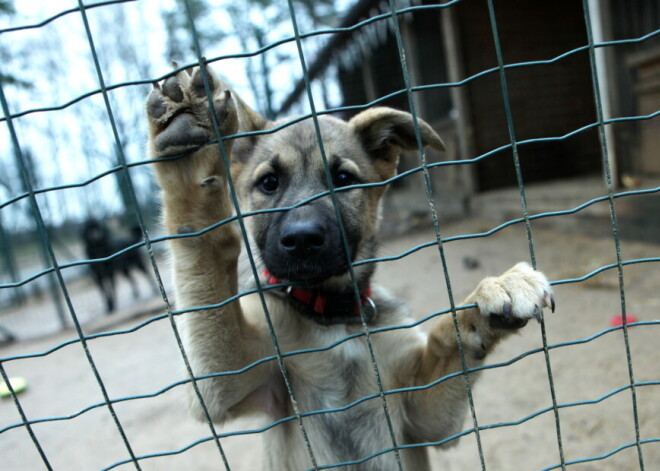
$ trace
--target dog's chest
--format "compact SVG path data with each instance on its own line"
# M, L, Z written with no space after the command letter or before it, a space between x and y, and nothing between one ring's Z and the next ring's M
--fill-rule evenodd
M319 335L311 344L315 347L307 348L308 352L291 358L290 368L293 381L301 388L300 395L305 398L303 402L316 403L340 403L352 397L357 391L361 395L377 386L368 348L363 337L347 338L349 335L342 326L323 328L325 334L333 330L331 335ZM308 351L317 349L321 351Z
M396 336L389 332L380 332L367 337L359 326L334 325L330 326L320 326L307 320L290 321L291 317L283 317L289 321L278 324L277 332L282 352L286 354L285 363L296 400L303 412L314 412L315 416L336 418L343 414L345 420L354 415L362 417L369 413L378 414L383 410L381 392L398 387L393 375L402 368L401 357L396 351L403 351L413 333L406 331ZM400 405L397 395L387 396L394 410ZM328 410L332 413L316 413Z
M320 326L300 317L293 317L285 304L274 298L268 306L274 318L277 336L292 389L305 431L320 465L346 462L374 455L358 468L365 471L398 469L394 454L382 451L392 449L394 433L396 443L403 443L405 408L402 394L389 394L385 396L387 413L382 393L401 387L396 378L401 370L411 371L412 365L402 360L410 356L403 353L419 343L419 335L412 330L375 332L370 335L369 343L360 326ZM278 462L272 469L305 469L310 467L307 447L297 420L288 420L268 433L268 450L288 449L286 466ZM284 383L280 380L275 388L278 408L276 418L296 417ZM392 320L400 311L380 309L382 319L401 324L407 322L403 315ZM371 328L383 327L386 323ZM275 452L274 456L283 457Z
M378 365L378 375L364 335L345 340L348 334L343 327L333 327L324 331L335 329L332 335L327 335L322 344L332 346L327 350L305 353L291 357L286 361L297 402L301 413L309 414L304 421L311 435L327 444L336 457L356 457L375 452L379 446L387 448L391 442L383 403L380 392L390 388L387 372L391 370L387 365ZM397 399L390 395L388 402L390 421L395 421L401 416L397 411L400 405ZM395 430L400 430L397 424L393 424Z

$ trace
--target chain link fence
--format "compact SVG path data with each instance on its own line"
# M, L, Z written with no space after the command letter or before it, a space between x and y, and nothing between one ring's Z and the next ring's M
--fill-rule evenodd
M577 340L559 343L549 342L545 322L540 325L540 345L507 361L459 372L417 389L430 388L457 375L465 378L471 412L469 425L461 433L434 443L399 444L391 427L392 447L350 462L314 465L313 469L340 469L367 463L374 457L412 447L431 447L450 443L464 436L473 436L481 469L491 469L481 435L486 431L515 427L544 414L552 414L557 448L556 463L543 469L564 469L586 463L598 463L625 450L634 450L634 460L627 469L656 469L644 453L660 440L660 435L644 433L640 424L653 420L657 431L657 418L640 417L638 401L639 390L660 388L660 377L637 380L629 331L631 327L658 329L658 320L636 321L629 316L623 268L634 265L657 265L660 257L623 258L616 203L634 197L658 194L660 187L617 191L609 129L619 123L654 121L660 112L613 117L604 109L603 68L599 66L599 52L623 44L641 44L658 38L660 30L655 24L653 31L643 36L613 41L596 40L594 8L600 8L597 2L582 0L587 44L548 60L507 63L504 57L497 13L502 2L483 1L498 65L466 78L438 83L414 84L408 65L402 21L406 15L450 9L469 0L456 0L438 4L423 2L400 5L393 0L380 6L384 12L345 27L301 33L293 0L276 7L287 11L293 34L279 43L268 44L252 52L207 59L201 47L192 2L185 1L179 14L188 24L197 60L178 69L211 62L222 68L223 61L240 57L258 58L283 42L296 46L297 64L303 76L300 100L309 113L297 119L313 118L326 113L349 113L385 102L394 96L401 99L416 121L418 115L416 93L434 89L458 90L483 76L497 76L499 87L498 103L503 109L509 143L480 154L452 160L428 161L416 126L419 150L416 163L385 184L395 184L420 174L435 239L395 255L357 262L368 265L400 260L428 248L435 248L448 296L448 307L420 319L415 325L468 308L455 300L451 272L445 255L448 244L489 237L513 226L524 226L528 257L535 269L538 265L533 222L576 215L595 205L607 205L614 261L581 276L554 280L554 287L584 283L604 272L615 272L622 324ZM175 73L136 81L110 82L105 75L89 16L97 9L117 7L129 2L120 0L86 4L80 0L77 5L39 23L0 29L0 38L9 38L26 30L37 29L66 17L78 17L82 22L98 88L55 106L30 106L19 103L19 110L9 106L7 81L0 82L0 101L9 149L21 179L21 190L3 199L0 212L23 204L39 238L34 242L47 269L41 270L31 267L31 274L0 284L0 290L9 300L31 295L30 288L39 285L52 296L57 322L73 329L74 337L45 350L0 357L0 372L20 421L0 424L0 440L10 440L19 431L27 434L45 469L56 469L40 431L43 425L56 427L94 413L106 413L116 432L126 458L103 464L103 470L131 467L142 469L155 459L183 455L198 446L211 443L218 451L214 468L234 469L227 455L227 441L236 436L256 436L285 422L299 422L304 429L304 417L340 411L336 410L301 411L262 427L223 431L207 419L207 436L179 448L140 454L133 444L136 437L125 430L132 418L117 410L128 403L139 409L167 394L197 380L190 366L174 319L191 311L177 310L172 304L172 291L163 272L161 249L172 236L152 236L153 201L147 203L138 193L146 187L133 184L134 173L151 165L147 159L129 160L112 93L127 87L148 86ZM403 87L389 94L358 105L340 106L322 110L314 90L314 77L303 45L306 38L331 38L347 30L358 31L374 24L387 24L399 62L389 73L400 75ZM66 184L35 187L26 144L15 123L29 116L58 113L86 100L101 100L105 115L101 118L109 127L117 163L88 178ZM516 119L512 110L510 73L516 69L551 64L578 53L587 54L596 121L563 135L518 139ZM141 230L142 239L109 256L92 260L69 254L65 263L55 245L62 234L53 228L46 207L49 195L87 188L108 177L120 180L124 198ZM504 150L510 152L518 188L521 215L484 232L447 236L437 209L432 171L473 166ZM88 266L102 263L145 247L159 291L159 313L127 329L89 333L84 330L89 305L82 307L71 295L71 287ZM533 213L529 212L521 149L545 142L560 142L584 132L596 132L605 193L568 210ZM156 324L168 324L189 377L143 394L117 397L107 389L93 343L121 335L130 338ZM41 416L32 414L19 391L13 388L8 370L14 363L45 358L71 346L80 346L79 354L92 374L101 399L67 416ZM508 367L533 355L543 355L550 405L522 419L484 425L473 400L468 373ZM558 350L596 341L611 332L621 336L627 367L625 384L601 397L575 403L563 403L557 398L552 356ZM565 454L566 442L572 439L562 425L562 410L599 403L618 394L628 394L634 440L597 455L574 458ZM317 350L279 352L277 336L271 332L277 353L239 371L221 372L217 375L238 375L264 362L273 361L283 365L286 358ZM387 390L379 380L379 392L341 408L347 409L369 400L380 400L387 418L387 398L407 390ZM329 350L358 336L367 338L382 331L410 328L406 325L382 329L368 329L366 325L363 332L319 349ZM247 241L242 219L248 216L238 211L236 216L213 227L238 222ZM0 314L0 334L8 340L15 336ZM311 444L307 444L311 463L317 463ZM378 377L377 361L372 352L373 373ZM252 258L249 270L257 274L257 266ZM317 126L319 145L323 143Z

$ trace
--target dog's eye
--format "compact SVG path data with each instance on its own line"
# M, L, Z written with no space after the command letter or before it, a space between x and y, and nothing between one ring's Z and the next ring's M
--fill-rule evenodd
M275 174L269 173L264 176L258 181L257 186L263 193L268 194L272 194L278 189L279 185L279 178Z
M357 178L353 174L345 170L341 170L334 174L333 180L333 184L335 188L339 188L351 185L359 182Z

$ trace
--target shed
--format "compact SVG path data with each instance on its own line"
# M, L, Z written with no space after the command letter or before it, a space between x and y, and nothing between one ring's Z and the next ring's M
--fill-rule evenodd
M465 211L465 202L475 193L517 184L511 141L512 134L518 146L521 170L525 183L602 174L602 162L588 37L582 1L568 0L541 2L534 0L497 0L493 2L509 98L511 122L507 118L492 24L487 0L467 0L440 3L427 0L397 3L397 17L417 115L430 122L451 146L445 156L429 152L430 161L478 159L475 165L442 166L443 175L435 178L437 193L450 192L461 204L447 212ZM346 13L339 26L343 29L333 35L309 62L309 76L312 81L330 77L338 82L341 97L336 107L345 118L356 112L352 107L375 103L408 110L409 106L389 3L376 0L358 0ZM655 0L606 0L589 2L595 42L603 46L595 49L605 118L635 115L654 106L655 95L642 83L644 71L656 64L656 55L644 52L658 44L657 28L660 21L660 8ZM618 177L624 172L657 171L654 163L660 156L642 157L638 151L647 147L625 145L640 137L640 125L622 120L606 127L613 169ZM282 114L307 100L302 79L281 105ZM403 159L402 171L420 164L414 154ZM644 123L645 129L655 129L660 118ZM611 42L638 38L650 33L650 37L639 41Z

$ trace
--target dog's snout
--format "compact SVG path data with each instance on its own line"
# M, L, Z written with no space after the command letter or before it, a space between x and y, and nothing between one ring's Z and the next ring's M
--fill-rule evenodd
M292 255L303 256L314 255L321 251L326 245L326 232L322 225L315 221L306 220L308 221L300 221L290 222L283 227L280 240L280 244L281 248Z

